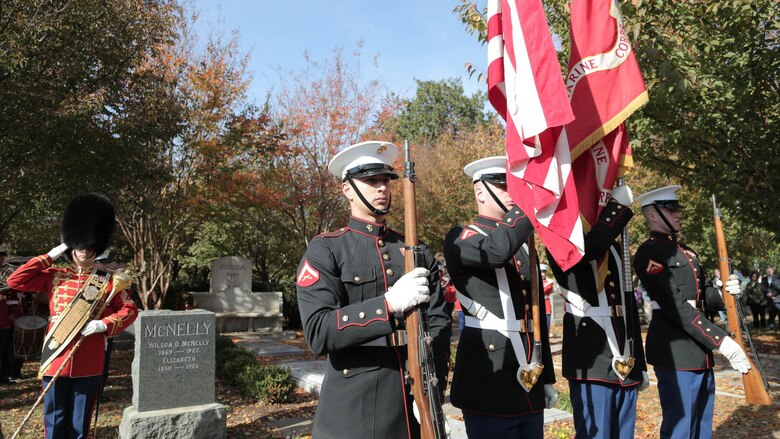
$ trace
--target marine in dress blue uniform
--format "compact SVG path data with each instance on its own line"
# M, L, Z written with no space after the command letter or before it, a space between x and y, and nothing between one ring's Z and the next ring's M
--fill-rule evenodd
M413 414L410 388L405 380L406 346L395 346L387 338L403 328L402 313L416 305L427 306L428 325L432 336L437 376L442 384L446 381L451 321L445 310L445 303L439 280L437 262L425 246L422 267L404 274L404 237L384 223L391 204L390 180L398 177L391 167L397 155L397 146L386 142L364 142L347 148L332 159L328 170L342 181L342 191L349 202L352 215L346 227L314 237L300 262L296 283L299 307L307 343L315 354L327 356L328 365L313 426L313 438L341 439L346 438L404 438L419 437L419 425Z
M506 157L490 157L470 163L463 170L472 178L479 215L474 223L455 227L447 234L444 243L444 251L448 269L465 315L465 327L459 341L450 398L452 404L462 410L468 438L541 438L543 434L543 409L553 405L557 396L552 386L555 381L546 325L540 324L542 345L540 358L532 358L534 342L531 304L530 265L528 254L523 245L533 232L530 220L514 203L508 195L506 187ZM521 385L517 377L520 367L538 361L545 367L537 383L528 392ZM538 304L544 304L543 289L539 288Z
M599 217L584 236L585 254L579 263L564 272L548 252L548 258L562 294L567 301L563 324L563 348L562 353L563 375L568 379L573 410L576 438L634 438L637 391L649 386L636 301L632 291L624 291L622 258L617 240L633 215L630 206L632 197L627 185L613 190L613 198L603 209ZM634 362L627 375L619 365Z
M729 361L732 368L744 373L751 367L743 350L725 331L704 317L704 301L716 302L721 300L718 292L707 298L704 274L697 254L689 247L677 240L682 217L682 208L675 194L681 186L668 186L645 193L637 198L651 233L649 239L642 244L635 255L634 266L638 276L652 300L653 312L646 339L647 362L653 366L658 382L658 388L663 417L660 434L661 438L708 438L712 436L712 424L715 391L713 350L718 349ZM728 292L739 294L738 284Z

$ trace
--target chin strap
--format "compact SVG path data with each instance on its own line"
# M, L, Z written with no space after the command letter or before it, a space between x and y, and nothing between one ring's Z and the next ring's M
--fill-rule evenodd
M675 230L664 214L662 212L658 206L654 203L652 205L670 231L672 235L672 236L676 237L678 230Z
M388 208L385 210L381 210L376 208L367 201L361 192L357 187L354 182L352 177L347 177L347 180L365 206L373 213L377 215L381 215L383 216L389 213L392 202L392 197L390 194L389 197Z
M481 178L480 179L480 180L487 191L500 208L507 214L508 210L505 205L504 205L490 188L490 187L485 179Z

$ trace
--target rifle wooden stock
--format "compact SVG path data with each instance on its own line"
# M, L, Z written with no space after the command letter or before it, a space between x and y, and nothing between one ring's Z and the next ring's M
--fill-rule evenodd
M426 334L424 334L424 315L418 307L414 307L406 316L406 329L408 337L408 363L407 367L413 396L419 410L421 439L442 439L446 437L443 415L439 393L435 382L431 383L430 378L423 369L423 362L429 362L426 369L433 365L433 358L421 358L422 349L430 349L430 346L424 346ZM405 250L404 254L405 272L413 270L417 264L415 251L418 247L417 226L416 197L414 165L410 158L408 142L405 146L405 171L403 180L404 200L404 234Z
M720 214L715 204L715 199L713 195L714 219L715 231L717 243L717 251L719 259L719 268L723 282L722 293L722 297L727 313L729 330L733 335L735 340L743 350L747 352L743 343L742 334L734 297L726 291L725 284L731 274L724 232ZM745 374L743 374L743 383L745 391L746 403L753 405L771 405L771 399L765 386L759 370L750 355L747 356L752 368Z
M532 313L534 337L535 344L541 343L541 334L540 330L541 326L540 318L539 291L540 291L539 278L538 256L535 246L535 238L533 232L527 240L530 265L530 276L532 303ZM536 359L541 363L541 358Z

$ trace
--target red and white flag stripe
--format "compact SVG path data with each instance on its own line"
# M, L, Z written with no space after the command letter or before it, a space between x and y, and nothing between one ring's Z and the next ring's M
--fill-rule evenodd
M513 123L522 140L531 138L552 126L561 126L574 119L554 46L544 12L541 0L488 0L488 98L501 116L509 123Z
M488 96L491 103L506 122L506 146L508 158L508 189L514 200L530 217L540 238L562 268L566 269L578 261L584 252L582 225L579 218L577 196L571 172L570 148L564 131L560 128L574 119L567 92L542 4L540 0L488 0Z

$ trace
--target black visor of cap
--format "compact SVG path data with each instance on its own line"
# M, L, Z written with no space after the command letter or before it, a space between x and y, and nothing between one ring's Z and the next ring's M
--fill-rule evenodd
M679 202L678 200L658 200L653 203L660 207L672 211L679 211L683 210L683 206Z
M345 181L349 177L360 179L380 175L386 175L391 179L398 179L399 177L397 173L396 174L391 166L381 163L372 163L357 166L348 170L343 180Z
M495 185L503 186L507 186L506 179L506 173L491 173L487 174L481 174L479 181L483 180Z

